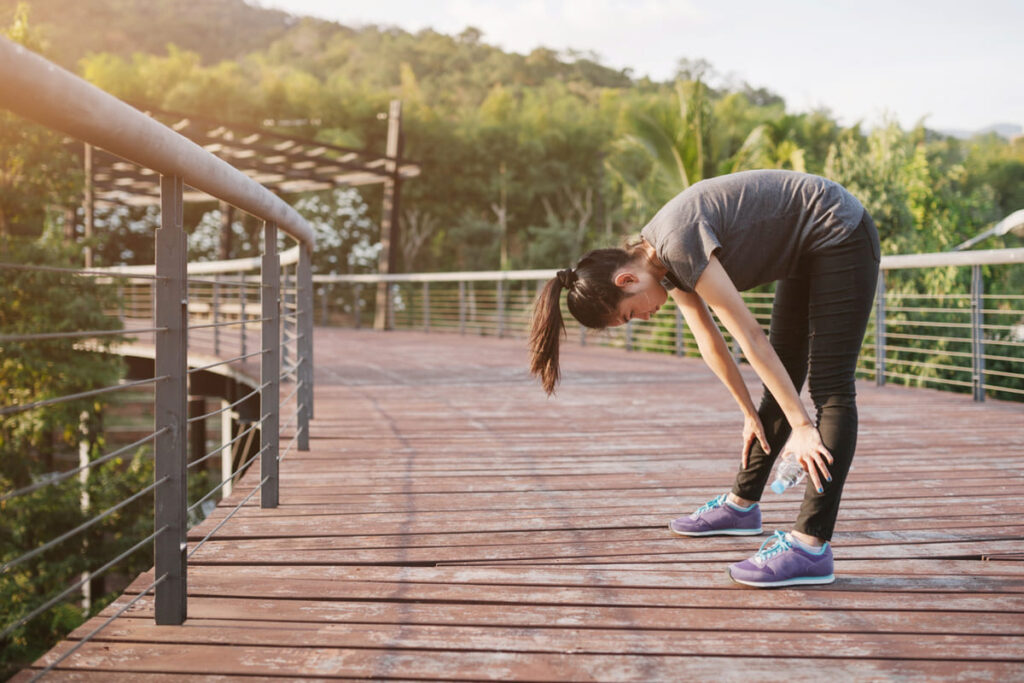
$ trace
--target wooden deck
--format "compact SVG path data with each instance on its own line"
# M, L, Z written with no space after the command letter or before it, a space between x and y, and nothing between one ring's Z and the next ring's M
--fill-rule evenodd
M524 341L423 334L316 330L316 400L310 452L292 452L282 464L281 506L273 510L247 505L195 554L189 566L189 619L184 626L154 626L149 596L60 665L55 680L180 680L184 677L451 680L667 680L945 679L1024 680L1024 406L920 389L860 387L861 439L834 542L838 580L833 586L769 591L744 588L729 581L726 565L753 554L762 538L679 539L668 534L666 523L729 488L738 460L740 417L731 399L701 362L568 344L564 352L565 383L552 401L526 376ZM790 528L800 497L764 495L765 529ZM258 482L254 471L218 511L190 534L198 541ZM36 664L44 665L101 622L94 619ZM152 574L138 578L119 605L153 581Z

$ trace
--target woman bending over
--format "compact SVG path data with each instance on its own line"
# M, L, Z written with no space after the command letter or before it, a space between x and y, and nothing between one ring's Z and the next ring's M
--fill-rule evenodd
M874 296L880 256L876 226L859 201L837 183L815 176L786 170L744 171L699 182L670 200L642 230L640 243L628 249L598 249L585 254L573 269L563 270L543 288L534 314L531 337L532 369L550 395L559 379L558 348L565 331L559 305L562 290L566 290L568 311L585 327L596 329L621 325L632 319L648 320L671 294L695 337L703 359L729 390L743 413L741 465L730 493L717 496L692 514L670 522L672 533L685 536L762 534L759 501L777 455L790 452L810 475L798 518L790 533L776 532L752 558L730 566L730 577L741 584L763 587L834 582L831 540L844 483L855 451L858 423L855 395L855 369ZM739 344L764 386L760 408L756 408L709 307ZM739 292L775 280L777 284L768 338L743 301ZM812 421L798 395L806 378L817 415Z

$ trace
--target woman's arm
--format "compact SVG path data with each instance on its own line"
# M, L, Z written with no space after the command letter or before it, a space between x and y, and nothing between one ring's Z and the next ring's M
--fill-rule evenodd
M746 385L728 347L703 300L695 294L676 289L671 292L673 299L679 307L695 338L703 359L730 392L740 407L745 419L743 434L743 447L741 456L742 466L746 468L750 449L756 437L765 452L769 452L767 439Z
M832 458L807 412L788 374L757 321L751 313L728 275L716 257L712 255L695 288L697 295L710 305L724 325L738 342L745 356L778 403L792 428L792 434L786 446L806 468L817 488L822 489L815 467L826 477L830 478L826 465Z

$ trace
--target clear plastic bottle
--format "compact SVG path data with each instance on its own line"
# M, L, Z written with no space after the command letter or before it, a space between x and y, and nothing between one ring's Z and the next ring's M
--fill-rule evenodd
M806 476L806 472L803 468L796 460L792 453L785 453L779 459L776 465L775 472L775 479L771 485L771 490L777 494L781 494L790 488L802 482Z

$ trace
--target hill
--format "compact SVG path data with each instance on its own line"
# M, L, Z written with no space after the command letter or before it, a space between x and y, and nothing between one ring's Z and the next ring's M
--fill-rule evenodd
M495 82L533 86L550 79L602 87L630 87L635 84L626 72L602 66L593 55L572 53L568 58L542 47L525 56L506 52L483 41L482 33L470 27L453 37L427 29L414 34L392 27L365 26L355 29L333 22L250 5L243 0L203 0L196 2L163 0L0 0L0 26L10 25L19 4L29 5L29 23L46 44L45 57L75 72L80 59L92 53L106 53L127 59L137 53L165 56L169 44L198 55L206 65L257 53L269 63L300 68L320 78L339 75L369 87L390 88L400 84L403 65L409 65L430 97L443 91L447 96L477 90L466 99L478 101Z
M173 0L0 0L0 26L10 25L19 4L28 4L30 12L30 23L43 37L47 44L47 58L73 71L78 59L90 53L107 52L127 57L136 52L164 54L169 43L201 55L204 62L211 63L236 57L265 47L284 34L300 20L282 11L254 7L241 0L202 0L198 2L182 2Z

